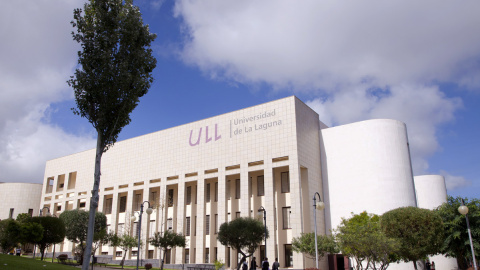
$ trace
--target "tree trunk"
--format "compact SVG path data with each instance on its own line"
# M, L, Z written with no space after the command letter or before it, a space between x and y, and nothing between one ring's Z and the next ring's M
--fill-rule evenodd
M161 262L161 266L160 270L163 270L164 263L167 250L165 249L163 252L163 257Z
M414 259L413 263L414 265L414 269L417 270L418 270L417 267L417 263Z
M98 193L100 181L100 174L101 160L103 153L103 138L101 132L97 131L97 142L95 162L94 181L92 192L92 196L90 202L89 216L87 236L86 246L85 251L83 255L83 259L82 270L88 270L92 248L95 220L95 214L98 207L99 196Z
M127 250L128 249L124 250L123 258L122 259L121 264L123 270L124 268L124 264L126 256Z

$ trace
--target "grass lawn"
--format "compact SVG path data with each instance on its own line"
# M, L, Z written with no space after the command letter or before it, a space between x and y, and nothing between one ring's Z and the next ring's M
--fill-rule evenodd
M0 270L39 270L43 269L56 270L72 270L77 269L71 266L54 263L51 263L51 258L46 261L34 260L31 258L16 256L10 255L0 254Z

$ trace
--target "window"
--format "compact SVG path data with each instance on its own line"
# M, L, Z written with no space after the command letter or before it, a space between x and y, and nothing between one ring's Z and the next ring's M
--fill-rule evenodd
M236 212L236 218L240 218L241 214L241 212Z
M138 253L136 250L133 250L131 253L132 256L136 257Z
M219 233L218 232L218 214L215 214L215 234Z
M134 207L134 211L140 211L141 199L142 201L141 196L141 194L135 194L135 200Z
M14 212L14 208L10 208L9 217L10 218L12 219L13 217Z
M33 215L33 209L29 209L28 212L28 214L31 218Z
M121 198L120 196L120 200L119 213L124 213L126 210L126 206L127 198L126 196L122 196Z
M152 208L154 208L157 204L158 203L157 200L157 191L152 191L150 194L150 198L149 202L150 202Z
M150 221L149 232L149 238L153 237L155 233L155 221L153 220Z
M188 261L190 261L189 254L189 249L185 249L185 262L183 263L187 264L191 263Z
M257 176L257 195L259 196L263 196L265 195L264 188L264 175L260 175L262 176Z
M214 247L214 260L217 261L218 259L218 248L216 247Z
M210 215L206 215L205 224L205 233L206 235L210 235Z
M194 227L193 225L194 231L194 236L196 236L196 228L197 220L197 216L195 216L194 223Z
M291 207L284 207L282 208L283 216L283 229L291 229L290 217L291 215Z
M174 219L171 218L167 219L167 228L168 230L172 230L173 228L173 220Z
M168 192L168 207L173 207L174 194L174 190L173 189L169 189Z
M105 200L104 211L105 214L111 214L112 210L112 200L113 202L112 198L109 198Z
M189 205L191 204L191 186L188 186L186 192L186 204Z
M81 208L85 208L86 204L86 202L80 202L79 207Z
M236 194L235 198L238 199L240 199L240 191L241 193L240 186L240 179L236 179Z
M230 247L227 248L226 261L227 267L230 267L231 264L230 259Z
M214 199L216 203L218 200L218 182L215 182L215 184L214 189L215 187L214 193L215 191L214 195Z
M57 205L57 207L56 211L61 211L61 205Z
M261 262L263 262L265 258L265 245L261 245L260 248L260 259L259 261L261 266Z
M133 225L132 235L134 236L138 236L138 222L134 222Z
M197 194L198 196L197 188L198 190L197 185L195 185L195 204L197 204L197 196L198 198Z
M123 234L124 232L124 225L125 224L122 223L118 224L117 230L117 234Z
M285 267L292 267L293 265L293 257L292 246L291 244L287 244L286 246L285 244Z
M116 257L122 257L122 251L116 251Z
M186 217L186 225L185 234L186 236L190 236L190 217Z
M205 263L209 263L210 259L209 261L209 248L206 248L205 251Z
M207 184L206 185L206 202L210 202L210 183L209 183Z
M154 250L148 250L148 259L154 259ZM108 255L108 252L107 253Z
M289 174L289 172L282 172L281 175L281 185L282 193L289 193L290 191Z

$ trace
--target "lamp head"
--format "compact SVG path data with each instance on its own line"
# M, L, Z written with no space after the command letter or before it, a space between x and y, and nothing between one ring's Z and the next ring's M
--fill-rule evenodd
M261 217L263 216L263 211L258 211L257 214L260 218Z
M149 207L150 208L147 208L145 212L149 215L152 214L153 210L153 209Z
M135 221L136 220L136 216L134 215L132 215L130 219L132 220L130 221Z
M461 205L458 209L458 210L460 214L465 215L468 213L468 207L464 205Z
M318 203L317 201L315 208L318 210L323 210L325 208L325 204L323 202L319 201Z

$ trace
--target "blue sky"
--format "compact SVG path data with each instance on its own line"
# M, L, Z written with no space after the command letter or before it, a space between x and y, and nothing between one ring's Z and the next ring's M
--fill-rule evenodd
M292 95L296 95L318 112L322 121L331 127L374 118L391 118L401 120L407 124L415 174L441 174L446 177L448 194L480 198L480 124L480 19L478 13L480 1L453 2L449 1L363 1L359 2L317 1L292 2L288 1L158 1L136 0L145 21L158 36L152 47L158 63L154 72L155 82L132 115L132 122L119 134L121 140L168 128ZM95 144L95 133L90 124L72 113L70 108L75 106L72 91L65 83L75 68L78 46L71 38L73 9L84 5L78 0L19 0L3 3L0 15L0 179L5 182L42 182L46 160L93 148Z

